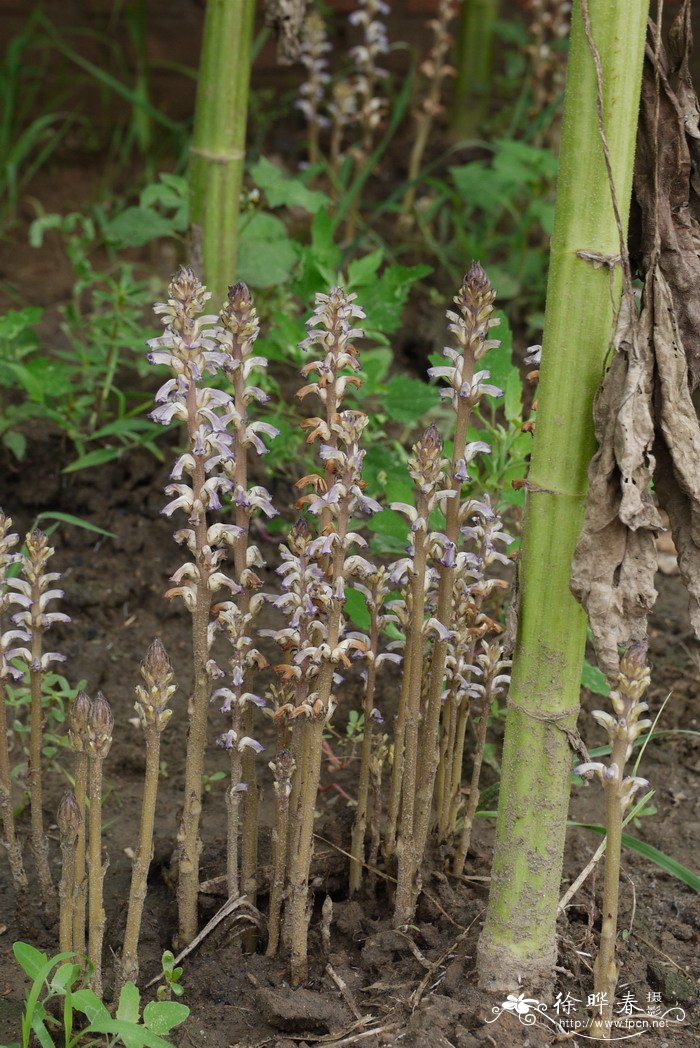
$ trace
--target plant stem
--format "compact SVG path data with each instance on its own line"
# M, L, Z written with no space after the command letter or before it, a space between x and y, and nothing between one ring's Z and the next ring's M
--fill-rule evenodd
M595 993L602 995L599 999L603 1002L599 1013L591 1023L591 1036L609 1040L612 1033L613 1012L619 971L616 961L616 951L623 816L623 806L620 794L620 781L605 784L606 830L607 847L605 852L602 921L599 949L593 968ZM611 763L616 763L621 776L625 758L625 739L613 747Z
M555 924L563 857L571 767L571 746L578 710L581 666L585 642L585 616L569 591L571 560L581 527L587 486L586 470L594 449L592 405L611 343L613 310L619 300L620 282L605 265L597 267L579 256L581 250L614 260L621 247L597 125L595 68L583 28L581 0L574 4L554 231L551 252L537 423L529 481L521 563L519 619L504 745L497 834L488 911L478 950L479 979L483 987L504 990L526 983L531 991L550 978L556 955ZM602 0L587 0L591 23L603 70L602 111L611 154L614 185L624 234L628 218L648 0L631 0L623 6Z
M145 736L146 746L146 761L138 848L133 863L126 924L119 973L121 986L127 981L136 982L138 975L138 946L144 905L147 893L147 884L153 849L153 841L160 761L160 730L154 723L146 728Z
M17 899L18 910L24 911L28 890L28 882L23 862L21 847L16 834L12 801L12 784L8 745L5 681L0 681L0 815L3 835L2 844L6 851Z
M450 128L454 138L469 138L478 132L487 108L491 89L493 66L494 26L499 14L500 0L462 0L455 53L455 63L457 71L450 110Z
M73 931L72 950L83 957L85 953L86 911L87 880L86 875L86 804L88 769L88 757L86 752L76 752L75 757L75 778L74 791L81 817L75 848L75 864L74 877L75 893L73 919Z
M483 705L478 727L476 740L468 799L463 819L463 824L459 847L455 856L453 866L453 873L460 876L463 872L466 859L470 847L472 826L478 805L479 797L479 784L488 727L489 699L487 694L483 701Z
M376 667L375 660L378 652L379 636L379 596L375 585L371 605L370 642L371 659L368 665L363 707L364 717L364 731L362 744L356 815L352 833L351 852L352 857L349 876L349 889L351 894L359 890L362 880L369 795L371 753L372 749L372 716L376 679Z
M45 834L43 816L42 760L43 726L42 691L43 672L41 668L42 646L42 635L39 628L32 628L31 650L32 660L29 671L31 704L30 714L29 779L31 819L31 833L32 849L42 898L48 914L55 914L56 895L48 860L48 841ZM32 586L32 617L38 616L41 591L37 580Z
M62 857L62 874L59 886L60 916L59 921L59 952L70 952L72 948L72 924L74 900L75 874L75 846L77 833L82 820L74 794L69 791L64 797L59 807L57 819Z
M240 198L244 164L248 100L255 5L254 0L210 0L206 9L189 174L192 233L195 256L201 252L204 280L212 292L214 303L219 306L236 271Z
M89 798L90 802L88 862L89 880L88 912L89 916L88 958L94 968L89 986L98 997L102 997L102 954L105 920L105 913L103 903L103 885L105 869L102 862L102 809L102 758L95 755L90 757L89 778Z
M268 921L268 943L265 956L275 956L279 945L280 933L280 921L285 884L289 823L289 813L291 786L291 777L294 771L294 762L289 750L280 750L273 768L275 774L276 818L273 834L273 868Z

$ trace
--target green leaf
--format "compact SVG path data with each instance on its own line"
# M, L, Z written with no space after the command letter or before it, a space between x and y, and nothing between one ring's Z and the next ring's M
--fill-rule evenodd
M352 261L348 267L348 278L347 283L350 288L354 289L359 286L369 283L375 276L384 258L384 252L383 248L379 248L363 257Z
M123 452L123 448L111 446L107 446L94 449L80 456L62 470L64 474L75 472L84 469L92 468L106 463L118 459Z
M393 358L392 350L386 348L379 348L363 352L361 358L361 367L366 379L363 389L364 395L372 395L377 392L387 374Z
M126 982L123 986L120 993L116 1017L118 1019L136 1023L139 1019L140 993L134 982Z
M604 674L599 668L584 660L581 677L581 686L595 694L603 696L608 696L611 689Z
M269 160L263 157L251 167L250 173L255 184L265 192L270 207L286 206L291 207L299 207L314 215L329 204L329 199L325 193L308 188L300 178L289 175Z
M162 237L172 236L175 231L173 221L161 215L151 208L133 206L126 209L106 223L104 232L107 239L122 247L140 247Z
M346 601L345 610L354 625L363 630L368 630L371 622L370 614L368 610L365 595L350 586L345 592Z
M42 969L46 966L48 959L47 955L28 944L17 940L13 945L12 949L15 958L27 975L34 980Z
M426 265L406 266L395 264L387 267L379 277L362 289L362 306L366 314L367 320L363 327L370 331L375 330L389 335L400 326L404 306L414 283L431 273L431 267Z
M391 378L387 385L387 390L384 401L384 406L388 416L400 422L413 423L417 424L425 414L436 406L437 400L435 387L402 373Z
M504 411L506 419L510 422L519 422L522 418L522 411L523 407L522 396L522 383L520 375L517 369L513 367L508 376L504 389Z
M696 892L700 893L700 877L675 859L644 841L623 832L622 837L623 846L645 857L664 871L688 886ZM607 835L604 826L574 822L568 824L587 829L603 836Z
M27 443L26 439L23 434L16 431L10 431L3 435L3 442L19 461L23 460L25 456Z
M265 288L284 283L288 279L297 260L297 253L294 243L290 240L285 224L271 214L256 213L244 224L242 223L239 235L239 253L238 274L240 278L255 288Z
M39 514L36 518L35 523L35 528L41 521L48 520L53 520L62 523L66 523L103 536L111 538L116 538L115 534L104 529L83 519L73 515L58 511L46 511Z
M408 540L408 524L405 518L397 512L389 509L374 514L367 522L368 529L374 533L388 536L406 545Z
M145 1025L154 1032L159 1034L168 1032L185 1021L189 1014L189 1008L183 1004L173 1001L168 1002L150 1002L144 1010L143 1019Z
M51 988L57 991L63 992L66 988L72 986L79 977L81 970L80 964L62 964L57 970L51 980Z
M83 1031L84 1035L94 1033L111 1035L116 1034L128 1048L172 1048L170 1042L161 1037L155 1032L139 1024L111 1018L107 1012L107 1018L98 1018Z
M109 1012L104 1004L96 994L91 990L87 988L83 988L72 994L72 1001L75 1009L85 1015L91 1024L97 1021L108 1020L111 1018Z

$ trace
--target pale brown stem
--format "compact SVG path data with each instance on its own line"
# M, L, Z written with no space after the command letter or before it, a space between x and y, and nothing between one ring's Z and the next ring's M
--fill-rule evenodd
M619 890L623 820L623 808L621 789L628 741L626 736L614 740L610 762L618 768L617 780L604 785L606 817L606 847L604 863L604 879L601 932L598 953L593 966L594 982L594 993L604 995L597 999L604 1002L600 1011L593 1019L591 1025L591 1034L601 1039L610 1039L612 1034L613 1011L619 970L616 960L616 948L619 902Z
M456 702L456 695L454 685L450 691L444 704L441 720L440 740L439 744L440 752L436 783L436 803L438 818L438 839L443 842L446 838L446 828L447 822L446 809L450 808L446 800L450 793L450 780L447 757L454 747L457 712L455 708Z
M473 823L479 800L479 783L487 734L490 697L488 689L484 696L482 710L477 732L468 800L464 815L459 847L455 856L453 866L453 872L457 875L462 875L470 845Z
M368 864L371 868L370 873L370 884L374 885L376 878L374 871L377 867L381 836L382 792L382 762L378 757L372 762L370 771L371 779L371 795L372 799L370 821L370 847Z
M359 890L362 881L369 792L370 766L372 743L372 711L374 707L374 697L376 678L376 667L375 663L379 640L378 609L378 595L375 589L373 597L370 632L370 646L371 660L368 666L364 700L364 731L362 744L356 815L352 833L351 852L352 857L349 876L349 889L351 894Z
M202 512L194 526L196 551L195 558L199 573L196 594L196 604L192 619L193 655L193 688L188 706L189 726L187 741L183 809L178 837L178 892L179 946L186 946L196 937L198 926L199 855L200 850L199 829L201 814L204 764L211 685L206 666L208 659L208 630L211 600L203 557L207 531L206 515ZM192 476L193 500L199 501L205 480L204 455L194 455L195 465ZM192 445L197 426L196 409L196 385L190 380L187 397L189 435Z
M102 758L91 755L89 770L89 799L90 803L89 820L88 865L89 874L88 897L88 915L89 921L88 944L88 958L91 963L93 970L89 986L98 997L102 997L102 953L105 922L106 918L103 903L103 884L105 869L102 862Z
M409 685L413 671L411 660L411 653L407 636L404 651L404 657L400 696L394 731L394 751L389 793L387 823L383 846L383 854L387 860L395 854L399 813L400 809L403 778L406 714Z
M37 615L41 593L37 583L32 588L32 631L31 650L32 660L29 673L31 702L30 715L29 780L32 848L41 894L47 915L55 918L56 904L56 895L48 859L48 841L44 832L43 809L42 763L43 726L42 689L43 672L40 667L42 654L42 641L40 629L34 624L35 610Z
M268 940L266 956L271 957L276 955L279 946L280 934L280 922L286 874L289 821L290 786L289 776L278 778L276 796L276 818L272 841L273 849L273 871L270 896L268 924ZM291 763L290 771L294 769Z
M5 682L0 680L0 817L2 821L3 836L2 844L6 851L18 904L22 904L26 900L28 889L28 882L22 858L21 848L16 832L12 802L12 786L8 742Z
M234 734L230 754L230 782L226 797L228 821L227 834L227 888L229 900L236 897L239 893L238 847L240 790L236 788L242 783L242 762L238 742L241 736L240 722L241 718L241 711L239 706L235 704L232 711L232 727Z
M153 839L159 775L160 755L160 731L156 725L149 725L145 730L146 752L146 763L138 848L133 863L125 933L120 966L120 986L127 981L136 982L139 968L138 957L138 946L144 905L147 893L148 876L153 852Z
M425 576L427 561L427 531L423 528L414 533L415 552L413 569L411 606L412 612L406 646L410 655L408 664L411 668L406 705L404 760L400 819L397 848L398 867L394 917L394 923L399 926L408 923L412 917L415 904L416 882L420 858L416 850L414 819L419 756L419 728L422 673L413 671L423 665L423 626L425 602ZM428 508L426 496L419 491L416 508L419 519L427 520Z
M74 893L75 901L73 917L73 929L72 950L82 957L85 956L87 883L86 876L86 804L88 769L88 757L86 752L75 752L75 778L74 793L81 817L80 825L76 839L75 852Z
M72 943L72 932L75 878L75 838L70 839L62 836L61 841L62 863L62 873L58 889L59 903L59 952L71 952L73 948Z

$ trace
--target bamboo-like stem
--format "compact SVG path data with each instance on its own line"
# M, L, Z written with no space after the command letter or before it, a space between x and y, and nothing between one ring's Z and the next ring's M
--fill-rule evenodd
M86 868L87 784L88 770L89 721L91 706L91 700L85 692L80 692L69 711L69 735L74 753L74 793L80 816L75 848L73 929L72 950L82 958L85 954L87 885Z
M571 767L570 737L576 728L586 618L569 591L571 560L582 525L588 466L595 447L592 405L611 343L613 311L619 301L620 282L606 265L598 267L580 256L581 251L611 261L620 255L620 243L598 129L596 73L582 20L582 0L574 4L554 228L549 273L537 421L529 479L521 561L519 619L504 745L496 841L488 909L477 955L481 986L505 991L526 984L531 991L549 980L556 955L555 926L564 848ZM632 0L624 5L588 0L587 9L602 68L602 108L623 235L627 227L648 6L647 0Z
M144 731L146 747L146 762L138 846L134 857L125 931L119 971L120 984L130 981L136 982L138 975L138 946L149 871L153 849L153 839L159 775L161 735L173 712L166 706L176 688L168 656L161 642L157 638L150 646L141 669L144 684L137 686L136 708Z
M272 839L273 851L273 865L268 922L268 940L266 956L271 957L277 953L280 936L280 922L285 882L289 821L289 808L291 788L291 780L295 766L290 750L283 749L278 752L275 762L271 762L270 767L275 777L276 816Z
M113 726L113 718L109 703L99 692L91 706L90 715L89 763L88 786L90 808L89 814L88 867L88 958L92 966L90 987L97 996L102 997L102 956L104 932L106 918L103 901L103 886L106 867L102 860L102 795L103 763L111 747Z
M235 276L237 255L240 196L244 164L251 55L255 8L254 0L211 0L206 8L189 173L191 218L194 256L201 255L204 277L218 306L225 296L227 285Z
M60 836L60 843L62 855L62 873L59 885L59 952L72 952L73 932L73 915L75 880L75 871L76 839L82 820L81 814L73 791L68 791L64 796L58 810L57 820Z
M456 75L450 109L450 128L454 138L468 138L478 133L488 105L493 75L494 27L499 15L500 0L462 0L455 53Z

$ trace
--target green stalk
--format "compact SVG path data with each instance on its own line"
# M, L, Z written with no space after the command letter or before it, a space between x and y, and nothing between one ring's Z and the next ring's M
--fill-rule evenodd
M477 955L481 986L509 990L523 983L531 990L550 976L556 955L555 924L563 857L571 766L571 738L574 742L587 620L568 590L572 556L581 529L587 486L587 468L595 447L592 406L612 339L613 311L620 299L621 275L578 254L585 251L609 260L620 256L620 242L597 120L597 80L592 51L583 26L586 12L602 69L602 115L623 236L627 230L648 0L631 0L623 5L603 0L577 0L574 9L560 156L560 171L550 264L537 424L529 480L521 565L519 620L506 726L496 842L489 905Z
M487 106L492 83L494 39L494 26L499 14L500 0L462 0L455 52L455 65L457 70L450 109L450 128L454 138L468 138L477 133Z
M255 6L254 0L209 0L206 11L189 173L192 239L194 257L201 256L204 280L212 292L214 305L220 305L235 275L237 254L240 193L244 166L248 99Z

